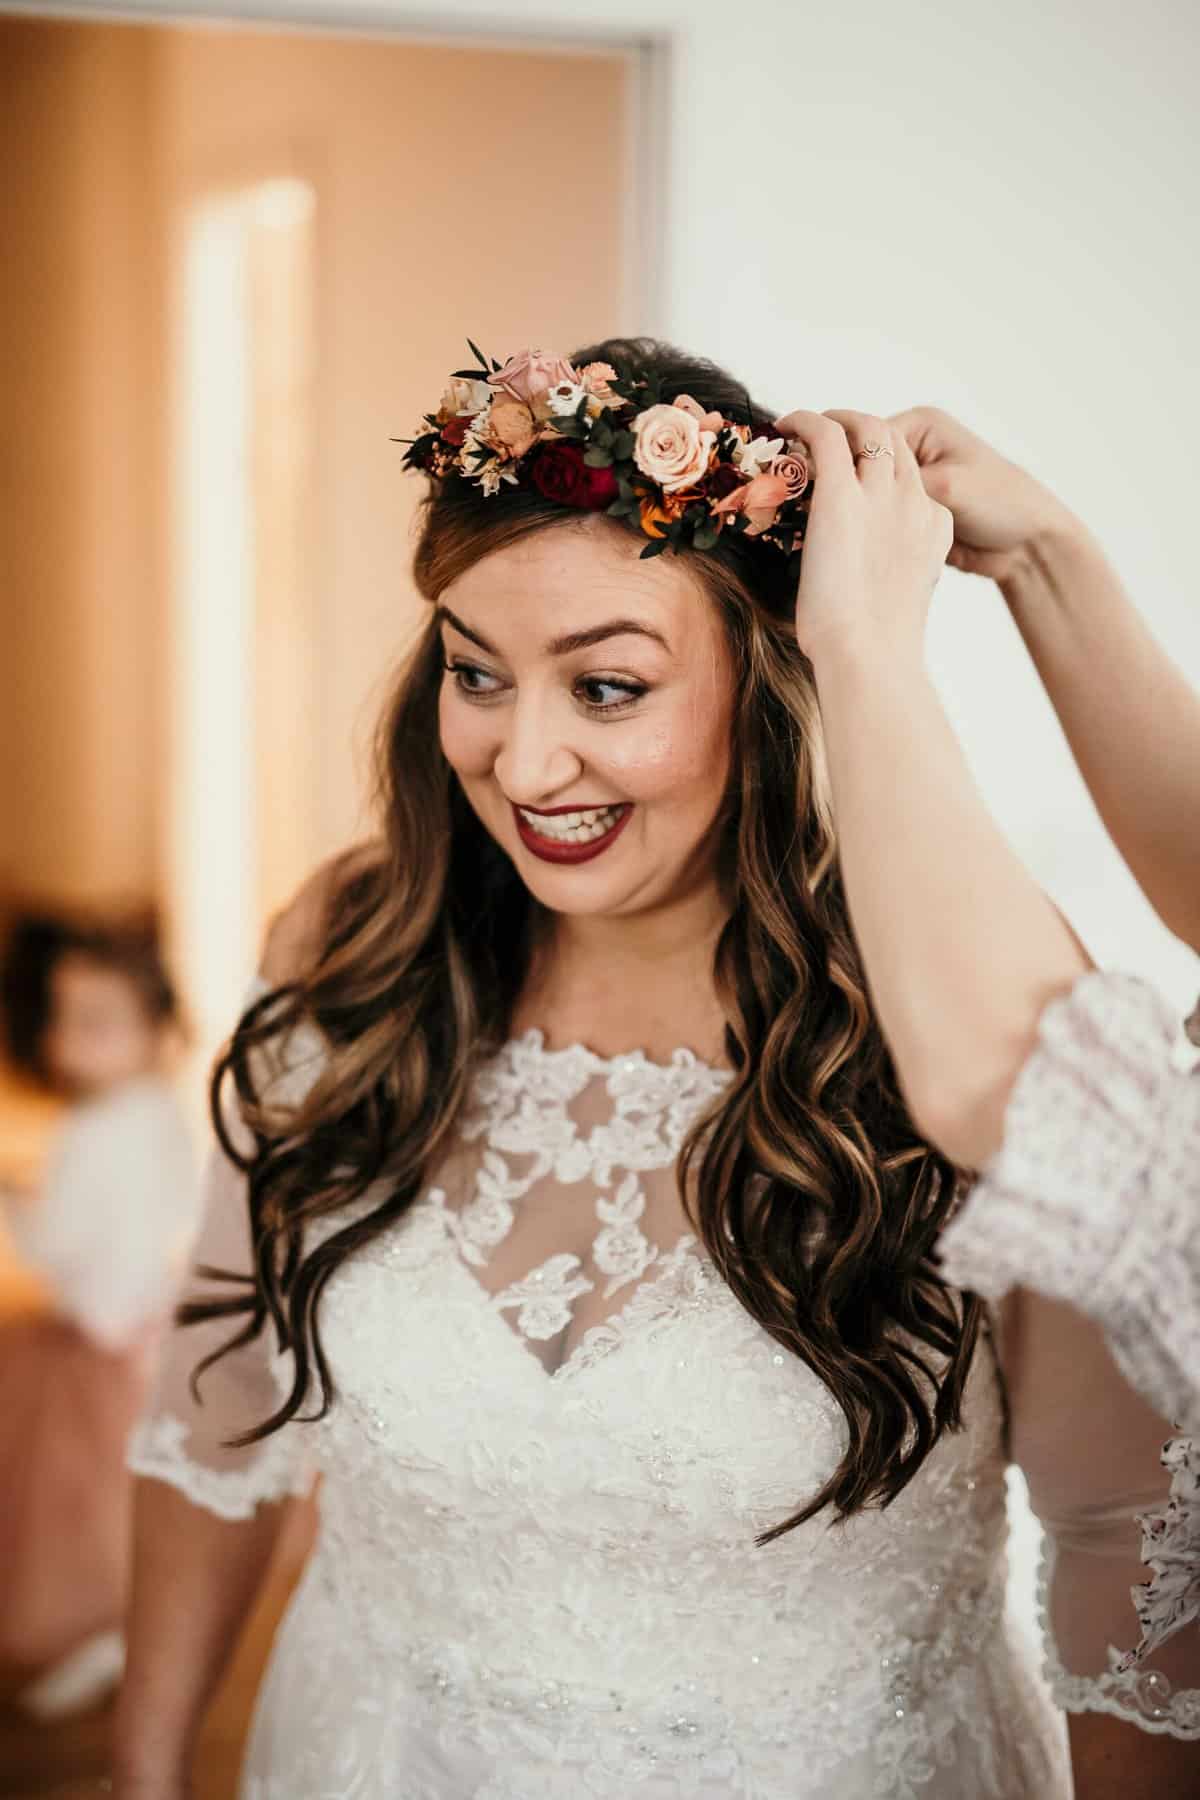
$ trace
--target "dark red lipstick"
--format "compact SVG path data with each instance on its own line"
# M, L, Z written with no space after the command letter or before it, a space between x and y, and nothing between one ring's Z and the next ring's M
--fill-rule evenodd
M522 843L535 855L545 861L560 864L575 864L591 860L609 847L620 834L632 813L633 807L628 803L620 806L618 814L611 827L602 835L582 843L563 842L540 835L528 822L514 804L512 809L517 831ZM566 806L549 809L541 809L543 816L552 817L579 811L594 809Z

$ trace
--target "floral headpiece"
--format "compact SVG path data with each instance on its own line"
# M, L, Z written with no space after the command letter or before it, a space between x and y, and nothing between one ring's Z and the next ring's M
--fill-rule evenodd
M764 540L790 556L798 553L807 517L810 476L800 445L755 435L753 428L706 410L687 393L663 400L654 381L624 379L606 362L575 368L561 356L526 350L502 364L489 360L468 340L478 366L454 373L437 412L425 415L425 431L408 442L404 465L438 479L453 475L474 482L489 496L508 486L535 491L573 511L600 511L638 523L648 540L642 557L685 548L710 549L727 530Z

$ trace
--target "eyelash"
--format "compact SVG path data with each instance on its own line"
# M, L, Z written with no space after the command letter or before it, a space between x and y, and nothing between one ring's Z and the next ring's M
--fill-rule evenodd
M594 715L609 717L624 712L637 703L648 692L647 688L639 684L600 677L582 677L577 687L588 686L615 689L625 694L627 698L614 704L599 703L581 698L580 703ZM485 704L496 697L495 691L483 691L465 686L463 675L481 675L487 677L489 672L467 662L459 660L444 660L444 669L454 675L457 690L471 702Z

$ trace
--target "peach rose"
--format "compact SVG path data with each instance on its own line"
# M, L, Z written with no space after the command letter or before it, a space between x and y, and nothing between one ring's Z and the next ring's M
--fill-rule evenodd
M580 378L570 363L560 356L527 350L509 359L502 368L488 378L492 387L503 391L516 400L529 405L545 391L564 383L578 384Z
M757 536L769 529L775 522L779 510L789 498L788 483L783 477L772 474L760 474L715 503L712 508L714 513L723 517L741 513L747 516L747 535Z
M634 459L638 468L666 492L687 487L699 480L707 470L716 439L714 431L702 429L697 419L687 411L671 405L657 404L638 415L633 422L635 436Z
M804 457L794 452L776 456L768 467L767 473L771 476L778 477L787 483L788 499L798 499L809 483L809 469Z
M697 420L701 429L718 433L725 422L721 412L708 412L691 396L684 394L676 397L673 405L687 412Z
M595 362L584 366L579 372L578 380L587 391L595 397L608 400L619 398L612 393L611 384L617 380L617 371L606 362Z
M534 442L536 431L534 419L529 407L516 399L501 394L493 401L484 431L487 441L512 458L519 458L527 452Z

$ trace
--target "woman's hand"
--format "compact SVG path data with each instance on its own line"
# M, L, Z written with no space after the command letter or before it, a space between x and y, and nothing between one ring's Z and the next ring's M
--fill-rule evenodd
M845 411L818 414L797 410L777 422L777 431L804 444L814 477L814 499L804 540L796 618L799 645L814 663L845 648L876 647L891 655L920 655L928 607L952 540L952 518L946 508L927 494L918 464L903 434L871 415Z
M1044 486L949 415L935 408L919 407L892 416L888 423L894 435L904 439L915 457L928 495L949 509L954 519L954 540L947 560L953 567L1004 583L1017 575L1038 540L1083 534L1083 527L1073 514Z

